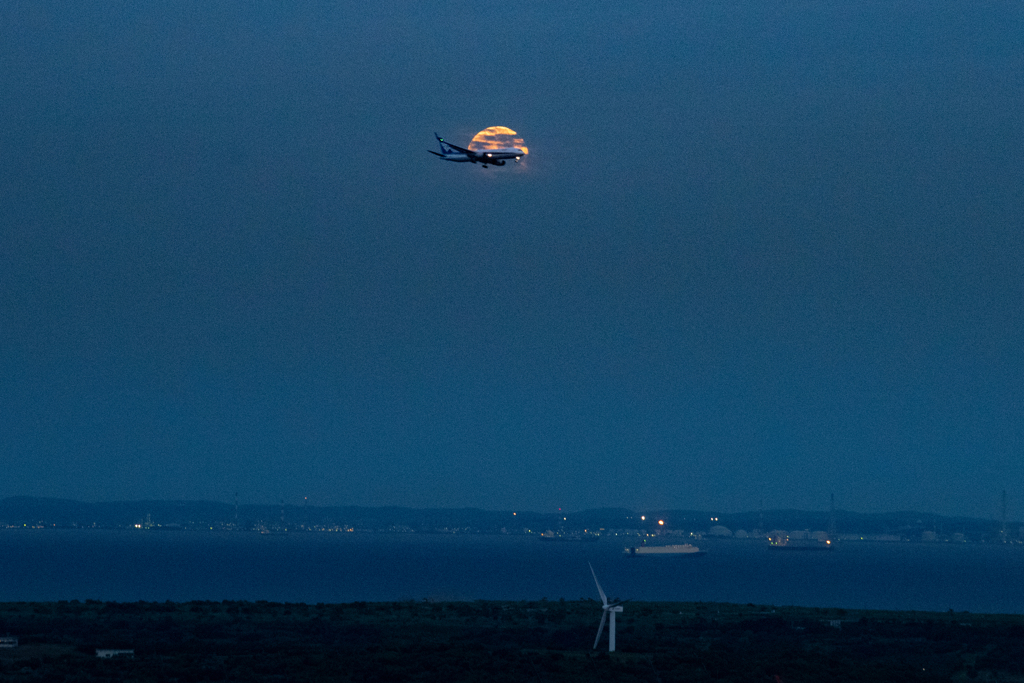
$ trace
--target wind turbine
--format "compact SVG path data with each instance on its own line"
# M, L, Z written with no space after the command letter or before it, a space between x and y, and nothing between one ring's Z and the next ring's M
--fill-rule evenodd
M616 643L615 636L615 629L616 613L623 613L623 608L621 602L609 603L607 598L598 581L592 566L588 563L595 581L602 603L603 614L594 644L593 649L596 649L604 628L605 622L610 614L609 633L609 652L614 652Z

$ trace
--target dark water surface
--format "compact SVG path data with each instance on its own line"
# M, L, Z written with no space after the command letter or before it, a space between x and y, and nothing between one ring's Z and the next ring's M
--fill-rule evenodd
M308 533L269 535L247 533L80 530L1 530L0 535L0 601L92 599L117 601L260 600L316 603L418 599L570 599L597 597L587 564L592 562L608 594L623 598L656 601L716 601L763 604L882 609L1024 613L1024 595L1020 583L1024 561L1024 546L848 542L829 552L781 552L754 541L727 540L703 541L706 556L683 558L628 558L621 555L624 542L606 538L596 543L546 543L524 536L389 535Z

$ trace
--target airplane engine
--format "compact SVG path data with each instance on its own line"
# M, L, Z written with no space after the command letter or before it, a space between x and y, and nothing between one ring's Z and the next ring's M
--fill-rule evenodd
M504 166L506 162L504 161L506 160L495 160L497 161L492 161L491 163L496 166Z

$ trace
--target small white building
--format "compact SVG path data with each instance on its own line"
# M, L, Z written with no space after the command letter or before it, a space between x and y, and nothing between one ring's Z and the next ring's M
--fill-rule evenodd
M134 658L134 649L96 649L96 656L99 658Z
M0 639L0 648L14 648L18 647L19 642L17 637L9 636L2 636Z

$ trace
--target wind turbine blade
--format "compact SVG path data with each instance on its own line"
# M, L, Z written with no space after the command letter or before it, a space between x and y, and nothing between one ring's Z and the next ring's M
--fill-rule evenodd
M596 574L593 569L592 565L588 562L593 576L600 596L602 600L602 605L606 608L608 605L608 601L605 594L598 581L596 577Z
M608 616L608 612L603 610L603 613L598 632L594 642L594 645L592 649L596 649L602 635L606 620Z

